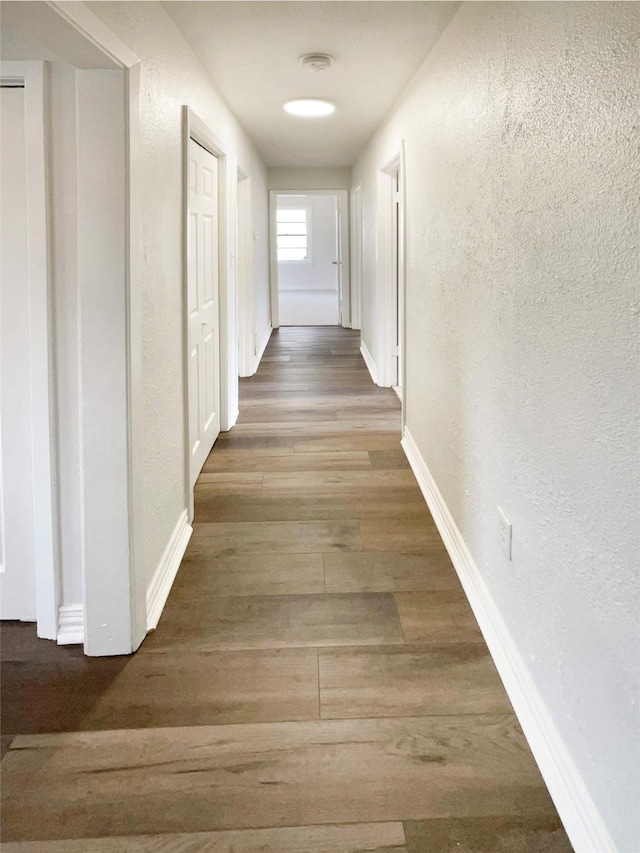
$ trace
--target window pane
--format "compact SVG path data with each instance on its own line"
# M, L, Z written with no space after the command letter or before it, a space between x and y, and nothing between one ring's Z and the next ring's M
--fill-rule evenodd
M306 209L277 209L276 214L277 222L306 222Z
M307 244L306 236L277 236L277 244L278 248L301 248L306 250Z
M307 231L306 223L278 223L277 231L278 235L306 235Z
M283 248L278 248L278 261L306 261L306 249Z

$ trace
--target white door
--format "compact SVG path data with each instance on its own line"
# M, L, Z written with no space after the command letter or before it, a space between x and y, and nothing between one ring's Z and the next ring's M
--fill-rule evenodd
M392 386L402 401L403 371L403 305L402 272L401 268L403 261L401 239L401 224L402 218L400 184L400 172L398 168L392 175L392 264L394 299L394 353L396 357Z
M189 142L188 265L188 352L190 485L193 486L220 431L220 354L218 266L218 160L191 138Z
M0 618L36 621L35 546L31 403L28 225L25 135L25 88L1 88L0 92L0 186L1 190L0 213L0 452Z

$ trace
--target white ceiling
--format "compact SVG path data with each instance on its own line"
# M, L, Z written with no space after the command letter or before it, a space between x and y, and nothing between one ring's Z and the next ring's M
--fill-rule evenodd
M234 0L199 2L183 0L161 4L210 74L214 84L256 145L268 167L349 167L357 156L459 8L458 2L421 2L417 0L395 0L388 2L361 0L303 0L299 2L260 0ZM286 100L305 96L326 98L336 103L336 112L326 119L301 119L286 114L282 106ZM316 73L300 66L299 57L312 52L328 53L335 59L332 69Z
M70 61L79 68L100 68L111 69L119 67L99 49L88 41L45 2L6 2L0 3L0 57L4 60L28 60L57 61L61 56L51 48L52 44Z

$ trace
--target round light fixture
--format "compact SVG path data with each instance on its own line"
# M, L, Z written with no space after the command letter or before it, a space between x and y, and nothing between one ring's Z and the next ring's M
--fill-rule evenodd
M329 115L335 111L335 104L325 100L313 98L302 98L289 101L284 104L284 109L289 113L293 115L307 117L320 117Z

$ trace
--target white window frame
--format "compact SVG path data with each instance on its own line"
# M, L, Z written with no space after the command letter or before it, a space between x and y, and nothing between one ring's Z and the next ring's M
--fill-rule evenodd
M276 210L276 224L275 228L276 254L277 264L290 265L308 265L313 263L312 219L312 205L298 204L288 203L290 204L278 204ZM307 230L306 234L307 240L307 257L302 260L281 260L277 257L278 249L277 243L278 233L277 211L282 210L306 210L306 222Z

